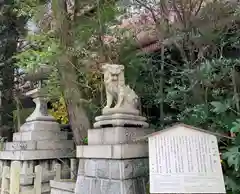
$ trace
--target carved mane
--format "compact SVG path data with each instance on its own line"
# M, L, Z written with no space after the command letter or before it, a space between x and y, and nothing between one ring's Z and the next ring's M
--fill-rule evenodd
M103 66L102 67L102 68L104 72L104 82L107 84L111 83L110 82L111 75L117 75L118 77L118 86L124 86L125 84L124 71L124 67L123 65L107 64Z

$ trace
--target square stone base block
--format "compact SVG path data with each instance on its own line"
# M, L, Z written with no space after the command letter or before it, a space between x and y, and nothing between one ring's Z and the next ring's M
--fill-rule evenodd
M30 121L32 122L27 122L23 124L20 128L21 133L22 132L31 131L55 131L59 132L60 131L60 127L58 123L55 121Z
M78 175L80 175L88 177L96 177L106 179L122 180L146 176L148 173L148 158L139 158L137 159L127 159L123 160L119 159L118 160L106 159L80 159L79 162Z
M131 179L123 180L115 180L96 178L90 177L86 177L79 175L76 183L75 194L147 194L146 190L147 178L142 177L140 178Z
M79 164L77 181L75 190L75 194L110 194L146 194L146 186L148 178L148 158L123 159L79 159Z
M154 130L153 129L145 128L125 127L106 127L108 128L92 129L88 130L88 145L113 144L117 144L130 143L134 141L136 139L145 136L154 132Z
M77 146L77 158L92 158L111 159L118 159L137 158L141 158L148 157L148 147L147 143L146 143L141 142L141 143L124 144L108 145L91 145L81 146Z
M66 140L67 138L67 132L57 131L59 132L53 131L49 131L45 130L47 131L34 131L18 132L13 134L13 141L33 141L48 140L52 141L53 140Z
M41 141L28 141L10 142L6 142L4 145L4 150L2 151L11 151L28 150L45 150L68 149L74 149L74 142L71 140L53 140L51 141L47 140L43 140Z

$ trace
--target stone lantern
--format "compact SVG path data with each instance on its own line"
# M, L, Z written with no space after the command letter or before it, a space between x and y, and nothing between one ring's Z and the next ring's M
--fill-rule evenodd
M19 132L13 133L13 142L6 142L3 147L3 151L0 152L0 176L5 165L10 166L15 161L21 161L21 174L24 174L24 178L19 179L21 185L20 190L26 192L33 187L33 173L36 165L41 165L43 169L43 174L51 174L48 176L43 176L42 187L45 193L50 193L49 181L53 179L55 175L54 173L55 163L62 163L61 178L65 179L71 176L70 168L69 168L74 156L73 149L74 151L74 144L73 140L68 140L68 133L60 130L60 126L54 118L48 114L47 107L47 95L42 90L43 80L46 80L51 70L45 65L41 65L39 69L26 75L25 80L26 85L33 86L25 95L32 98L36 105L35 109L31 115L27 118L25 122L20 128Z
M31 129L32 131L39 130L39 127L45 129L50 127L52 129L60 130L59 124L56 121L54 117L48 114L47 107L47 94L42 89L44 79L45 80L47 80L51 71L51 67L50 69L47 65L41 65L40 68L35 71L30 72L30 73L25 76L25 80L28 81L35 83L35 88L29 91L24 94L28 97L31 97L36 105L34 112L26 119L26 123L20 127L20 131L25 131Z

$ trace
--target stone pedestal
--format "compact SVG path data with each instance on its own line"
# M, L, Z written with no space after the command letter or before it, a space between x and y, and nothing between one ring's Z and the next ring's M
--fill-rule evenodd
M88 146L77 146L77 156L79 160L78 178L76 183L75 194L122 194L146 194L146 186L148 178L148 147L147 143L140 142L140 143L135 142L134 139L148 134L152 132L152 130L148 129L148 123L146 123L146 118L138 115L119 113L107 113L109 114L96 117L96 121L94 124L94 129L88 129Z
M43 193L50 193L49 181L54 178L54 167L56 163L60 163L64 162L62 165L62 178L70 178L70 158L74 158L74 142L67 139L67 132L61 132L59 125L52 116L48 115L47 108L47 102L44 96L40 92L38 88L27 93L28 96L32 97L34 102L36 103L36 107L33 113L27 118L25 123L20 127L20 131L13 134L13 142L6 142L3 147L3 151L0 152L0 174L1 174L3 166L6 165L10 166L12 161L21 161L22 165L22 171L21 173L26 175L34 173L34 167L40 164L43 168L45 172L53 172L52 176L44 177L43 185ZM21 186L22 191L27 188L31 187L33 183L33 178L26 178L20 180Z

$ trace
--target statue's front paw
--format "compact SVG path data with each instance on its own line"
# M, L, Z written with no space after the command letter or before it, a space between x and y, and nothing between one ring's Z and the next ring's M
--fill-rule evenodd
M115 108L119 108L121 105L122 104L117 104L113 107Z
M103 110L110 109L110 106L105 106L103 109Z

